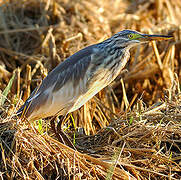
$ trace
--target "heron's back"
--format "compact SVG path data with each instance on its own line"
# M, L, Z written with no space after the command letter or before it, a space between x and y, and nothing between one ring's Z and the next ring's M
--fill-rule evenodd
M71 56L61 63L47 75L47 77L42 81L41 85L34 90L21 108L17 111L17 115L20 116L23 114L26 118L33 118L37 114L38 118L41 111L42 114L43 118L49 114L53 115L52 114L52 113L46 111L50 108L46 108L51 105L53 97L53 94L55 94L58 92L63 91L63 95L58 98L61 104L61 100L61 99L65 102L63 104L68 103L69 99L65 100L65 95L69 87L72 89L75 87L67 86L64 85L67 84L72 81L74 86L79 83L79 82L84 76L89 65L91 60L91 56L92 52L96 45L92 45L85 48L79 51ZM63 85L65 87L62 89Z

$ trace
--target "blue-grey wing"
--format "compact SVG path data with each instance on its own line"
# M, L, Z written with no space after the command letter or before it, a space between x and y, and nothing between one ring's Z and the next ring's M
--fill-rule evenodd
M42 107L46 104L48 105L47 101L51 101L51 96L62 88L65 84L70 82L71 80L73 83L75 87L82 78L83 78L91 62L91 57L93 50L96 45L92 45L81 50L76 53L68 58L57 66L57 67L50 72L46 78L42 81L41 85L36 88L35 89L30 96L26 101L22 107L17 111L17 115L21 116L23 111L25 117L29 117L32 113Z

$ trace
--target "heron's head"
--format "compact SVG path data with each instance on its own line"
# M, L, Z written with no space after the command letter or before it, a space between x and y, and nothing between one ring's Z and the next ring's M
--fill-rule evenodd
M147 42L155 40L165 40L170 39L174 36L157 35L154 35L142 34L138 32L130 30L124 30L122 31L121 31L116 34L112 37L114 40L114 42L117 46L130 48L138 44Z

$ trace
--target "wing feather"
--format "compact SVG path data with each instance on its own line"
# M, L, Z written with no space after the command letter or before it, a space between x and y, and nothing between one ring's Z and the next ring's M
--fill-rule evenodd
M91 57L93 50L96 45L92 45L81 50L76 53L68 58L63 62L59 64L56 68L51 71L46 78L42 81L41 85L36 88L35 89L30 96L26 101L22 107L17 111L17 115L21 116L24 111L24 116L28 118L33 112L34 117L35 115L36 117L36 112L40 113L39 109L43 108L47 106L51 105L53 96L51 97L54 93L60 90L61 92L61 88L66 84L72 81L74 86L75 87L84 76L88 68L91 61ZM58 97L64 99L65 102L65 97ZM61 93L62 95L65 93ZM46 112L45 115L43 116L46 116Z

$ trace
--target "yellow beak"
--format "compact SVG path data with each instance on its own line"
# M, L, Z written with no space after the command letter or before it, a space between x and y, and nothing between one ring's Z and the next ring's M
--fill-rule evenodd
M155 41L166 40L174 38L172 37L174 36L162 35L154 35L142 34L140 38L138 39L141 41L152 41L157 40Z

